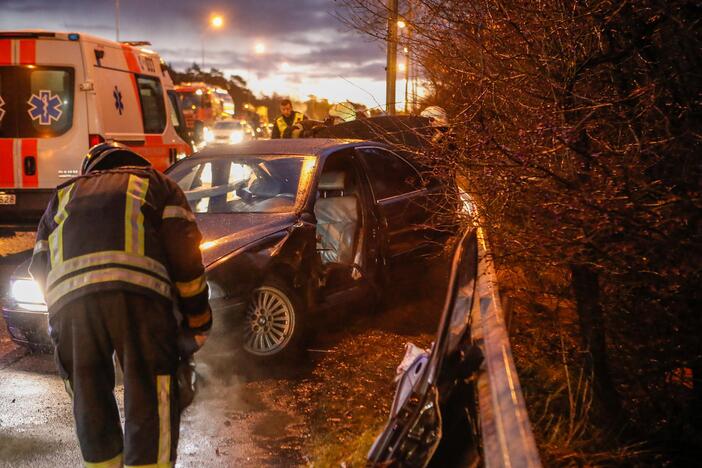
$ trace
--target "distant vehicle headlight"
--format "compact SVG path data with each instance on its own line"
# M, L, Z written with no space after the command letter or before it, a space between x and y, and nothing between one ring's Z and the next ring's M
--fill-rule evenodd
M230 133L229 139L229 143L230 143L234 144L242 142L244 138L244 134L243 131L239 130L235 130Z
M20 279L12 282L11 287L11 294L15 301L22 307L29 310L38 311L46 311L47 309L42 291L39 286L34 280Z
M215 138L213 133L209 127L204 127L203 133L204 141L209 143L215 140L213 139Z

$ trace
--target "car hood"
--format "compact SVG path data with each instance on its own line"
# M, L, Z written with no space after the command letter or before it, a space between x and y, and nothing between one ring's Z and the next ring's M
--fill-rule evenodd
M225 214L196 214L198 226L203 236L201 247L203 258L203 263L207 266L227 254L251 243L288 228L297 222L298 218L295 214L240 213L239 213L229 213Z

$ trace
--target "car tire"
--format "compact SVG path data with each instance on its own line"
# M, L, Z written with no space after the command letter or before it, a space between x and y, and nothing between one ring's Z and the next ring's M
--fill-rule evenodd
M258 287L253 290L246 309L242 326L241 341L242 348L245 353L257 360L265 361L296 358L300 355L307 335L306 310L298 292L282 279L272 277L267 279Z

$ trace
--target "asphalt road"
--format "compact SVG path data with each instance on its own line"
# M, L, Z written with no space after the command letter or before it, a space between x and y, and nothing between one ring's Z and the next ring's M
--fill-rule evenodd
M279 464L294 465L304 463L298 453L284 453L287 440L301 438L302 419L294 410L294 404L281 397L281 388L287 386L287 380L272 377L256 378L233 375L225 379L220 377L206 365L198 363L198 371L201 376L197 396L192 406L183 413L181 426L178 467L221 467L275 465ZM0 466L17 467L33 467L80 466L81 458L74 431L71 404L62 382L56 373L52 355L33 354L10 343L4 324L0 319L0 432ZM118 384L115 394L122 409L122 387ZM203 359L208 353L203 349Z
M305 463L297 451L285 453L289 440L301 438L302 417L295 414L293 402L286 403L283 388L288 380L274 375L261 377L249 370L245 376L208 366L205 362L222 352L222 343L213 342L204 348L197 370L201 376L196 400L182 415L177 467L217 467L279 465L295 465ZM74 429L71 402L55 369L52 355L33 354L11 342L4 321L0 316L0 467L69 467L82 465ZM0 238L0 294L5 292L9 275L24 256L20 253L32 245L32 235ZM226 362L233 369L242 368L231 355ZM122 387L118 384L115 392L122 409Z

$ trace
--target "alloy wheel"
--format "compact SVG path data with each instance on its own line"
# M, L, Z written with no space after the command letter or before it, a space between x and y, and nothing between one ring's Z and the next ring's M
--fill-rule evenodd
M252 354L262 356L268 356L278 353L287 346L291 339L295 329L295 313L291 300L280 290L270 286L263 286L253 291L251 300L247 309L244 327L244 350Z

